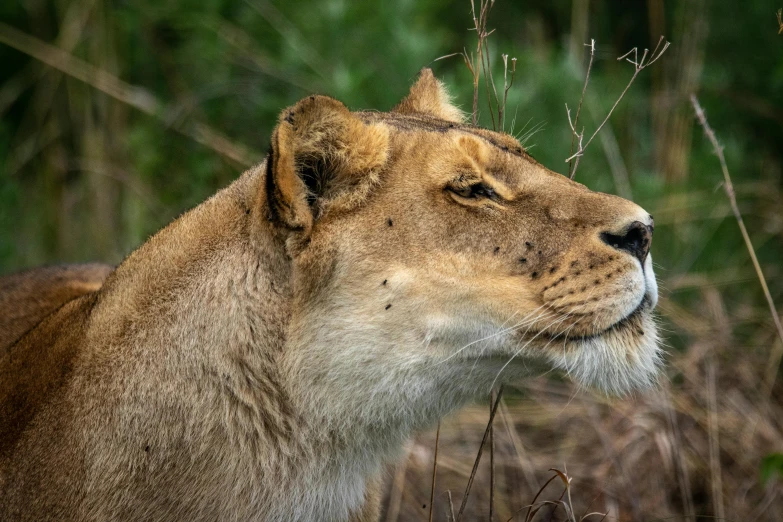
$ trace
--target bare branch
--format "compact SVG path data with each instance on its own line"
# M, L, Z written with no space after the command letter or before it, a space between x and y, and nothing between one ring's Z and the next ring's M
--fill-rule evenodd
M511 74L510 81L507 80L508 76L508 54L501 54L504 66L504 72L503 79L504 83L503 94L503 102L499 105L498 114L499 127L502 132L504 129L504 117L508 93L514 82L517 58L512 58L511 63Z
M435 61L439 61L440 60L445 59L459 55L464 57L463 53L459 52L461 53L453 53L445 55L439 57L434 59L433 62Z
M503 388L501 386L498 392L490 414L486 429L477 453L472 470L457 516L456 521L460 521L464 512L470 492L483 451L485 445L492 427L494 419L496 413L502 397Z
M578 121L584 99L594 57L595 49L595 40L591 38L590 49L590 57L580 98L579 103L573 124L570 121L570 112L569 115L569 122L571 125L572 131L572 139L569 154L573 154L574 139L577 137L576 133L574 129ZM569 171L571 179L573 179L572 166L569 161ZM580 149L581 147L581 139L583 136L583 132L580 138ZM583 45L587 46L589 45L585 44ZM568 111L567 105L566 107Z
M474 126L478 124L478 106L480 79L482 72L484 76L484 85L487 91L487 101L494 130L503 130L503 118L506 106L508 91L513 83L516 67L516 58L512 59L511 79L510 84L508 78L508 55L501 55L504 63L504 77L503 90L499 93L494 80L491 55L488 43L488 37L493 34L495 30L487 30L488 15L496 0L480 0L477 13L475 0L471 0L471 15L473 26L468 31L475 31L477 35L477 40L475 53L469 53L464 48L461 54L466 65L470 71L473 83L473 106L471 122ZM443 56L437 59L447 58L455 54Z
M651 55L649 49L644 49L641 58L639 58L638 48L634 48L616 59L619 61L624 60L634 65L634 72L628 83L615 102L604 119L583 146L578 147L577 151L566 159L566 163L570 163L573 159L581 157L586 149L608 121L614 111L640 72L659 59L668 48L670 44L662 35ZM576 161L570 175L571 179L574 179L578 165L578 161ZM572 132L576 134L575 125L572 124Z
M490 466L490 488L489 511L489 515L488 520L491 522L494 517L495 485L495 458L494 451L495 447L494 434L494 423L490 421L489 426ZM491 392L489 399L490 414L492 417L492 411L494 408L494 393Z
M432 475L431 484L431 490L429 512L429 522L433 522L433 515L434 499L436 482L437 466L438 450L439 446L440 430L440 422L438 422L436 434L434 454Z

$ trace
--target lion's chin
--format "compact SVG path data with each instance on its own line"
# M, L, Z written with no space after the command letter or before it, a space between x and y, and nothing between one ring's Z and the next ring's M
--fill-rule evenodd
M557 368L566 372L571 379L585 386L598 389L612 395L624 395L633 391L651 387L657 385L662 363L662 351L659 345L659 338L651 308L646 308L636 313L632 321L625 322L599 336L587 337L569 342L570 346L559 352L554 350L549 353L550 362Z

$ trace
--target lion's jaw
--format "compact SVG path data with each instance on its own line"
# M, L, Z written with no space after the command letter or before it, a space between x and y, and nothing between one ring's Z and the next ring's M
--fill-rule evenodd
M657 300L657 287L649 255L643 268L630 274L626 285L634 290L619 319L599 334L568 336L569 327L556 328L566 315L556 317L536 309L518 313L493 309L494 294L482 300L471 285L428 269L395 268L378 275L335 280L317 310L292 317L291 358L287 358L287 372L293 381L304 383L292 396L321 431L328 431L362 453L392 456L412 433L432 425L436 420L474 400L488 397L491 390L501 384L520 382L523 378L559 369L582 385L601 389L612 394L622 394L655 384L660 366L658 335L652 312Z

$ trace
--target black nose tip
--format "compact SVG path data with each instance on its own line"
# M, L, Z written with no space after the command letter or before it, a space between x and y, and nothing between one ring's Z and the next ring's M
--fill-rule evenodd
M635 221L628 226L624 232L619 235L608 233L601 233L601 239L607 244L613 247L627 252L637 258L643 265L649 252L653 231L653 225L646 225L639 221Z

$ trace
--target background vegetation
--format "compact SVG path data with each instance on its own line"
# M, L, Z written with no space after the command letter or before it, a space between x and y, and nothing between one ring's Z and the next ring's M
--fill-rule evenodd
M765 2L547 0L520 2L498 0L489 18L490 44L496 78L501 74L500 52L517 57L515 85L509 92L507 130L521 137L537 159L553 170L566 173L571 137L563 103L578 104L588 55L583 44L594 37L597 49L581 119L589 134L600 122L633 73L632 65L615 59L633 47L652 47L663 34L673 43L662 59L642 74L580 163L577 179L592 188L633 198L656 216L654 253L662 288L660 313L669 345L668 383L663 389L631 400L612 401L580 391L557 379L534 380L506 399L496 419L494 520L526 520L522 507L531 502L555 466L569 469L575 512L608 511L607 520L695 520L701 516L741 521L783 519L783 386L778 375L782 349L726 197L717 160L693 117L687 96L697 93L724 147L742 211L776 303L783 303L783 40L774 14L778 7ZM278 111L312 91L330 94L353 108L389 109L403 96L421 67L429 64L469 111L473 95L470 74L460 57L436 58L476 46L468 0L398 0L391 2L229 0L11 0L0 3L0 273L46 263L98 260L116 263L164 224L233 180L246 165L261 160ZM484 405L446 421L441 435L435 520L448 518L448 493L458 506L488 416ZM425 520L428 514L434 432L411 444L408 461L391 472L385 510L388 520ZM489 467L483 459L464 520L488 518ZM538 498L559 499L555 482ZM482 124L491 125L482 92ZM539 512L537 520L547 520L555 504ZM566 515L561 505L550 519L562 520Z

